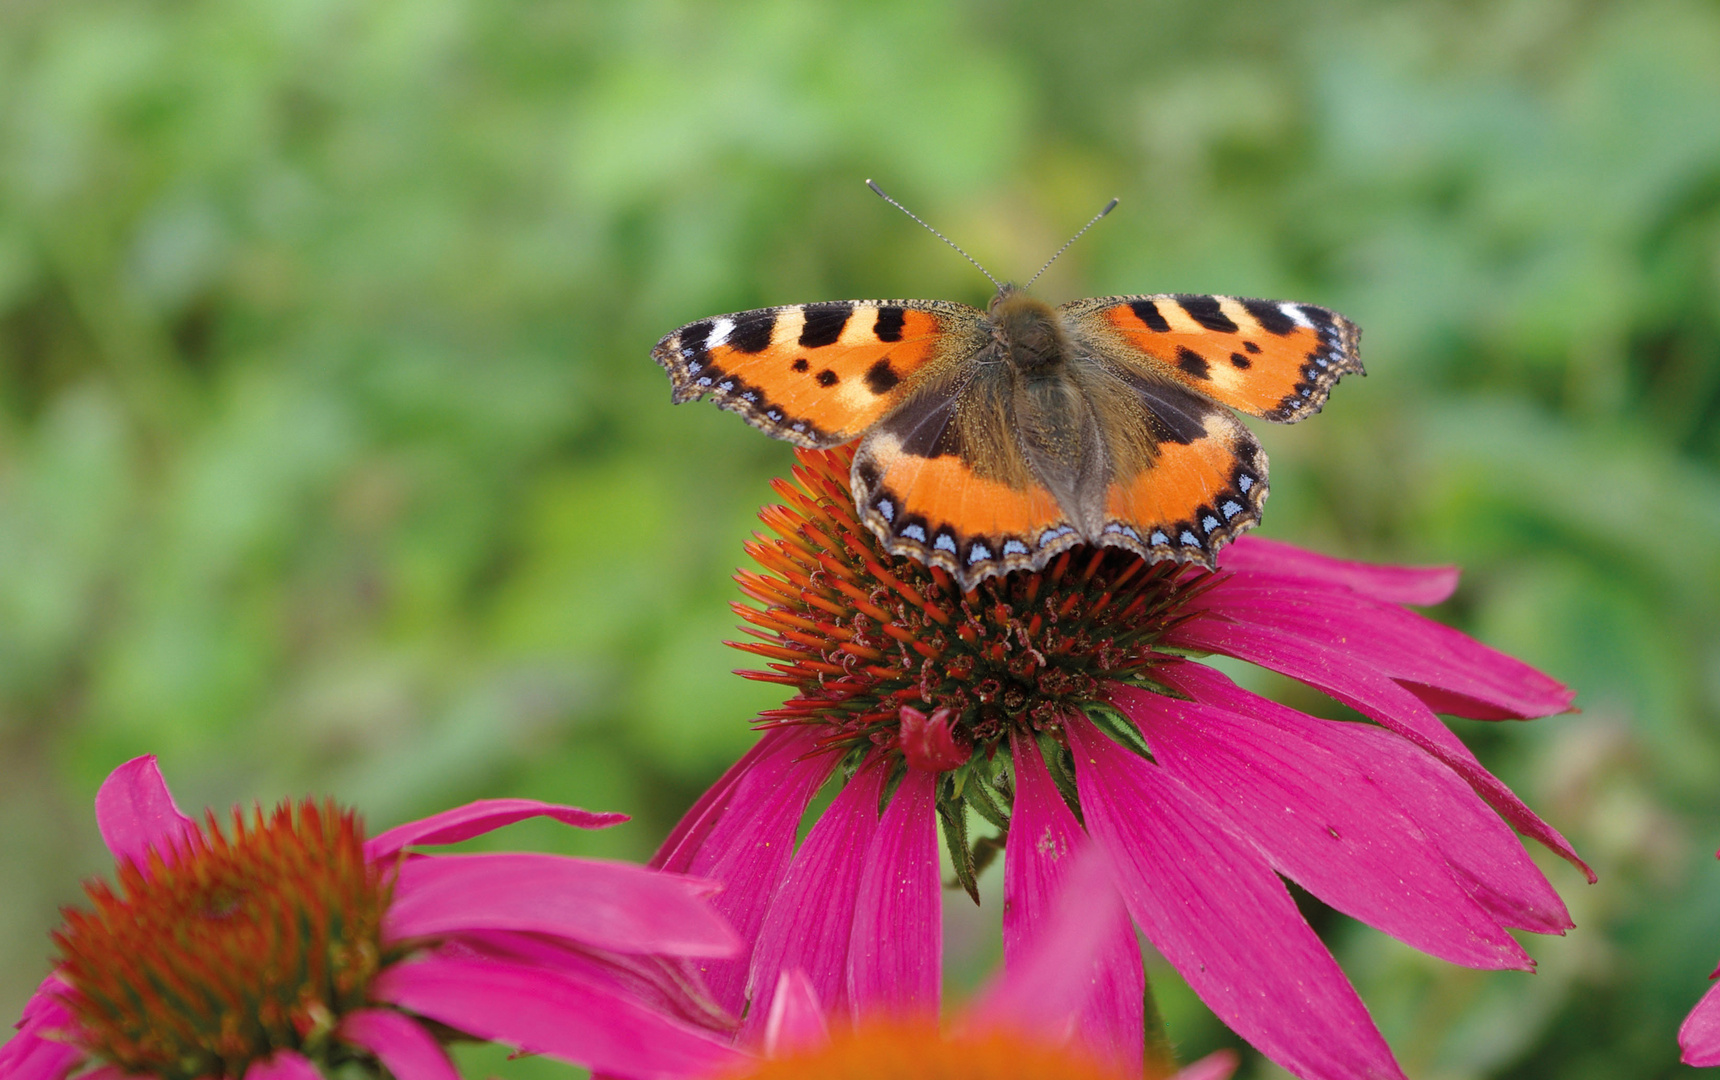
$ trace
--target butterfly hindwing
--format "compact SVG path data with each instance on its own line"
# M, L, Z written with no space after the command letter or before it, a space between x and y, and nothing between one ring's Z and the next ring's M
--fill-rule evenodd
M1154 560L1171 559L1211 566L1219 548L1258 523L1268 490L1266 456L1250 430L1227 409L1167 379L1134 373L1121 373L1151 436L1144 441L1119 432L1115 419L1108 425L1109 470L1104 500L1104 521L1096 542L1122 547Z
M805 447L831 447L855 438L882 418L918 384L928 368L941 364L957 364L987 343L980 311L954 302L918 300L826 302L775 307L705 319L683 327L659 341L652 355L671 377L675 403L708 397L767 433Z
M865 522L891 552L944 568L967 590L986 577L1018 569L1040 569L1053 556L1085 540L1049 488L1034 475L1008 425L1006 370L989 367L958 373L958 377L915 394L864 436L856 452L852 474L856 504Z
M1218 402L1268 420L1292 423L1319 411L1336 381L1346 373L1365 373L1356 351L1360 330L1346 318L1316 305L1209 295L1159 294L1096 298L1071 302L1058 309L1073 333L1094 350L1115 361L1149 367Z

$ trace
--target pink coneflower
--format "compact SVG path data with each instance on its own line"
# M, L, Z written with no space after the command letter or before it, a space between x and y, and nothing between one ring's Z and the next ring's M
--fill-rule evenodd
M729 1066L726 1025L692 976L691 959L731 955L738 942L705 901L711 884L623 864L528 853L421 855L407 848L456 842L540 814L586 829L617 824L625 817L518 799L480 801L366 838L358 816L329 802L306 801L234 817L225 831L211 812L202 825L179 813L152 756L129 761L111 774L96 797L97 823L116 860L117 885L88 884L89 908L69 910L57 933L60 961L25 1010L17 1035L0 1050L0 1075L10 1080L62 1080L76 1070L92 1080L150 1077L159 1080L310 1080L353 1063L375 1076L382 1066L398 1080L458 1080L441 1042L456 1036L490 1040L632 1077L668 1077Z
M848 449L800 453L793 484L777 482L784 503L760 514L774 534L747 547L764 569L738 576L751 605L736 605L758 640L739 647L773 662L750 676L792 686L797 696L761 718L762 738L688 811L653 863L724 882L715 904L753 945L749 957L705 965L717 1000L743 1015L743 1039L758 1039L781 971L801 968L822 1000L844 1014L935 1012L940 984L939 826L965 888L999 847L1004 851L1004 950L1010 965L1035 938L1069 853L1091 838L1107 858L1130 917L1223 1021L1293 1073L1312 1078L1401 1077L1401 1072L1351 985L1300 914L1280 874L1337 908L1437 957L1479 968L1534 968L1507 928L1561 934L1572 922L1511 827L1588 871L1564 839L1488 772L1436 715L1436 711L1483 719L1526 718L1566 711L1573 694L1551 678L1401 606L1441 602L1455 587L1455 570L1375 567L1327 558L1280 543L1245 538L1223 551L1217 571L1141 560L1116 549L1075 549L1037 573L1014 573L963 594L942 571L885 554L852 512ZM1120 1057L1141 1052L1144 977L1129 918L1117 917L1084 1023ZM1376 722L1327 722L1247 692L1195 658L1217 652L1291 675ZM813 795L834 773L842 782L833 802L796 850L796 828ZM998 831L970 837L969 811Z

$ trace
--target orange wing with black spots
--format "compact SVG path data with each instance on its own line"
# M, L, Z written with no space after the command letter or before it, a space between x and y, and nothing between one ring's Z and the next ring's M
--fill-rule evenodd
M766 433L806 447L828 448L856 438L902 401L934 366L955 367L990 341L981 312L962 304L942 301L885 300L829 302L782 306L700 320L661 339L652 355L671 377L676 404L707 396Z
M1209 295L1163 294L1085 299L1058 308L1071 332L1096 352L1113 361L1147 367L1221 403L1270 421L1293 423L1319 411L1336 382L1346 373L1365 373L1356 351L1360 330L1346 318L1316 305Z

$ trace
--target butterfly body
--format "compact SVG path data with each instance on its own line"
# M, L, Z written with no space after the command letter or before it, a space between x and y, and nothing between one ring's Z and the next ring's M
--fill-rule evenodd
M1005 285L985 311L943 301L862 301L793 305L702 320L664 337L652 354L671 376L676 402L708 396L771 435L808 447L830 447L857 439L852 488L863 519L889 550L950 571L965 589L1012 569L1040 569L1054 556L1081 543L1121 547L1150 558L1211 564L1219 547L1257 522L1267 491L1266 454L1230 408L1288 423L1314 413L1342 373L1360 370L1354 325L1321 307L1214 296L1156 295L1082 300L1054 307Z

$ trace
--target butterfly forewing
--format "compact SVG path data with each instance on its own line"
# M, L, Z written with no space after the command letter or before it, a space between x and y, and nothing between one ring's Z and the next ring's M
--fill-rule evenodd
M1059 309L1072 333L1099 352L1117 361L1147 366L1208 397L1249 414L1278 422L1292 423L1320 411L1333 385L1346 373L1364 373L1357 351L1360 329L1339 314L1315 305L1211 295L1158 294L1087 299L1067 303Z
M806 447L830 447L852 440L883 417L915 387L928 367L941 363L956 364L986 343L981 312L953 301L873 300L790 305L709 318L682 327L659 342L652 355L669 374L676 403L707 397L766 433Z

